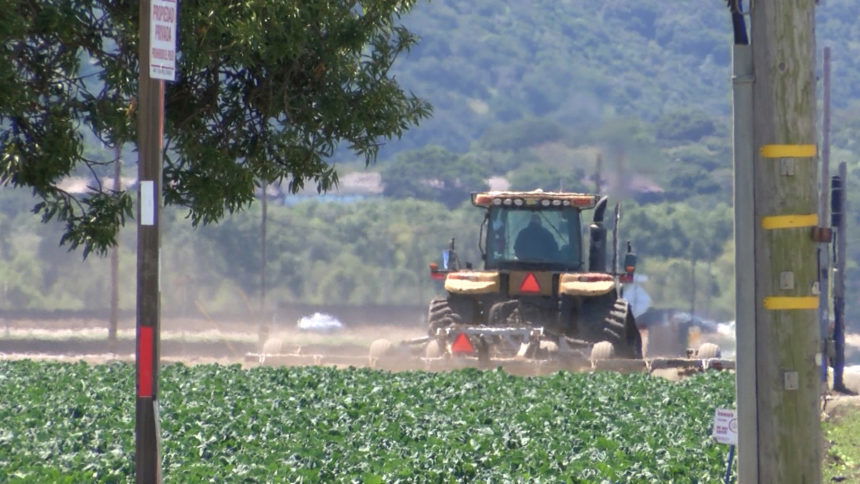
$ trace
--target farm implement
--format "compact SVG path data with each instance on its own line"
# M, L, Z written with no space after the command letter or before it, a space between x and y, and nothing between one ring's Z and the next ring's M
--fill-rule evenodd
M656 372L670 369L682 375L704 371L734 369L734 361L721 358L719 347L711 343L706 343L680 357L631 358L617 355L614 347L608 340L592 344L585 341L568 339L554 340L546 338L542 328L510 328L465 326L440 329L436 337L425 337L393 343L383 338L372 343L367 364L371 367L392 370L446 371L465 368L502 369L510 373L524 376L549 374L561 370L578 372L599 370L623 372Z
M448 371L465 368L492 369L499 368L516 375L529 376L549 374L561 370L575 372L602 371L662 373L685 375L711 370L734 370L734 360L721 358L719 346L707 342L694 349L688 349L684 355L676 357L659 357L627 358L616 355L614 346L605 340L596 344L569 339L552 341L541 328L505 327L490 327L459 325L437 330L437 334L400 341L378 339L371 344L369 351L324 348L291 344L278 337L269 339L261 352L246 354L246 364L273 366L309 366L366 367L395 371Z

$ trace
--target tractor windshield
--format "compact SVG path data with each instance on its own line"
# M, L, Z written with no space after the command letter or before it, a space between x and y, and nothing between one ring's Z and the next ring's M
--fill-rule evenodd
M491 269L512 269L545 268L549 270L579 270L582 266L580 214L578 209L570 207L495 206L490 208L486 243L487 253L486 268Z

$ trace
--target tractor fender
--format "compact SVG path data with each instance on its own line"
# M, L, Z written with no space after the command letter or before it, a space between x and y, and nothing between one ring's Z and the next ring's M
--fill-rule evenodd
M444 285L445 290L453 294L481 294L498 293L500 290L500 277L499 272L493 271L458 271L447 274Z
M606 294L616 289L616 281L610 277L606 280L596 280L584 281L581 274L564 274L560 276L559 285L559 292L561 295L576 296L598 296Z

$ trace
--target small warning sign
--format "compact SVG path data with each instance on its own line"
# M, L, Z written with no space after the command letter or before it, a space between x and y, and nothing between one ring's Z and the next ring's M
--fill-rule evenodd
M719 443L733 445L737 445L737 440L738 424L735 409L727 409L717 408L715 413L712 437Z

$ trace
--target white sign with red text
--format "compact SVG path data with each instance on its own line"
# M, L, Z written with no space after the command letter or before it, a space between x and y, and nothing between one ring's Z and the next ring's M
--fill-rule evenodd
M712 436L718 443L733 445L737 445L738 422L736 416L736 411L733 409L726 409L718 408L715 412L713 431Z
M176 35L176 30L178 14L177 10L178 6L177 0L151 0L150 19L150 33L149 74L151 78L171 81L175 81Z

